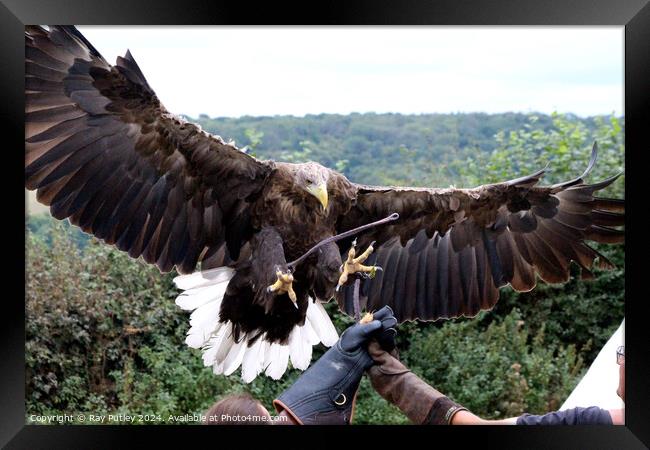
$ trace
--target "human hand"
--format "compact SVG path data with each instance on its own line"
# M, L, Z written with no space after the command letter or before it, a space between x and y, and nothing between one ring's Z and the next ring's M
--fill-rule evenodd
M353 352L363 346L364 348L368 341L373 338L377 340L384 348L390 351L395 347L394 338L396 331L394 327L397 323L392 310L389 306L385 306L373 314L373 320L366 323L360 322L353 325L346 329L342 334L340 340L340 344L342 349L349 352Z

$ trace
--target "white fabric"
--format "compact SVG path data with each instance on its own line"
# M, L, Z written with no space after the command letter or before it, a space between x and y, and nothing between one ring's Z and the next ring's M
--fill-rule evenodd
M624 403L616 393L619 382L619 367L616 362L616 351L619 346L624 345L624 319L620 326L603 347L585 375L561 407L560 410L570 409L578 406L582 407L597 406L604 409L616 409L624 407Z

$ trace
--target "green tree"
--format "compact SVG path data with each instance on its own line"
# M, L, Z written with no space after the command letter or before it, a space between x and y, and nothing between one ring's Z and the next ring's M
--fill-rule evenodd
M531 115L524 128L507 133L500 131L495 135L496 147L491 153L478 153L462 162L457 162L455 166L464 186L470 186L503 181L528 174L548 166L548 170L544 177L544 182L551 184L572 179L583 173L586 168L594 141L598 144L598 159L596 165L586 181L599 181L624 172L624 141L620 120L613 116L608 118L599 117L595 119L596 129L590 130L584 121L565 115L553 113L551 130L543 130L536 127L539 117ZM624 193L624 174L619 180L598 195L622 197Z

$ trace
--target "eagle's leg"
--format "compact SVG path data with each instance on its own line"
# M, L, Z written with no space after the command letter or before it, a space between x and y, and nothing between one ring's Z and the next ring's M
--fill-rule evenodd
M353 288L353 302L354 318L357 323L360 319L360 306L359 297L360 283L361 279L357 278L354 283Z
M276 270L276 275L277 279L275 283L267 287L267 292L274 292L280 294L287 293L292 302L296 305L297 297L293 288L292 284L294 279L292 274L289 272L283 272L281 269Z
M252 262L253 278L253 282L257 287L257 301L265 303L265 306L270 307L271 302L268 302L273 296L278 295L286 294L297 309L297 296L293 288L294 277L291 271L287 266L283 246L283 241L278 231L272 227L264 227L254 238L254 246Z
M347 260L343 264L341 268L341 275L337 286L337 290L348 281L349 276L356 273L359 273L364 276L373 278L377 270L382 270L381 267L375 265L371 266L366 266L362 264L370 255L374 249L374 240L363 253L357 257L355 248L356 246L356 238L353 242L348 254Z

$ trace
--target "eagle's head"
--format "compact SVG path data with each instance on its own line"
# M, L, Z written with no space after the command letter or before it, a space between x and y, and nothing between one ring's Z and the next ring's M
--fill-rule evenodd
M295 175L295 183L318 200L325 211L328 205L328 197L327 184L329 176L329 169L315 162L310 162L298 165Z

